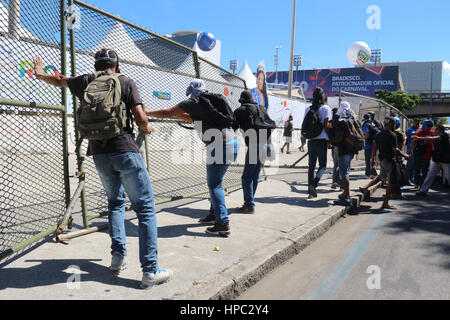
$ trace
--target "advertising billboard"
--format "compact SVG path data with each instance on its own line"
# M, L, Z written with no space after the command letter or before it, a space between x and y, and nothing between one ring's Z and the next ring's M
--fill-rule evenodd
M399 87L399 66L365 66L363 67L352 68L330 69L300 70L293 73L293 81L294 85L300 85L306 98L312 98L312 94L315 87L322 87L328 96L334 96L339 95L340 90L367 96L375 97L374 91L378 89L383 89L391 91L396 91ZM288 84L288 71L282 71L277 74L279 84ZM276 76L276 72L267 72L267 83L275 83Z

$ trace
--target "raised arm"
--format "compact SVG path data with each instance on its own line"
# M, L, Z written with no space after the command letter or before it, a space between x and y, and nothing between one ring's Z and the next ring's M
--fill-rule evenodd
M45 75L45 73L43 69L43 63L39 55L38 57L33 58L34 69L34 73L37 79L41 80L47 83L56 87L68 87L67 81L68 77L61 75Z

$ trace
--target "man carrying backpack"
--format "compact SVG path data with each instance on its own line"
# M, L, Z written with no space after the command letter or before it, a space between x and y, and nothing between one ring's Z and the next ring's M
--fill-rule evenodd
M225 97L219 94L209 93L206 89L204 82L200 79L192 80L186 91L186 96L190 97L182 101L173 107L154 111L146 110L146 115L158 118L178 118L187 121L194 121L195 127L206 146L207 152L207 162L206 166L207 176L207 182L209 190L211 206L209 215L199 221L202 223L214 223L214 226L206 229L207 233L226 237L230 235L230 230L228 212L225 202L225 197L222 185L227 170L231 163L235 161L238 153L238 140L232 127L234 123L234 115Z
M270 151L270 137L272 132L276 127L275 122L269 117L265 108L260 108L257 103L253 100L253 96L251 91L243 91L239 100L241 106L234 111L236 121L233 127L235 130L240 129L243 131L243 135L245 139L245 143L248 149L246 154L244 170L242 176L242 183L244 199L244 204L236 210L240 212L245 213L254 213L255 209L255 203L254 199L259 180L260 171Z
M362 128L365 140L364 152L365 156L366 167L365 171L365 175L373 179L377 174L375 167L372 167L371 161L371 157L373 145L376 136L380 131L372 119L370 114L365 114L363 117L363 121Z
M282 148L281 149L282 154L286 146L287 150L286 154L291 154L290 149L290 145L292 142L292 134L294 130L293 123L293 116L291 115L289 115L289 117L287 121L285 122L283 136L285 140L285 142Z
M372 165L374 165L377 151L378 149L381 168L380 174L373 179L364 187L359 188L360 192L365 195L370 187L376 184L380 181L384 181L386 185L386 194L381 208L396 209L396 207L391 205L389 202L391 196L394 177L395 163L395 159L396 155L400 155L408 160L409 156L396 147L398 144L396 135L393 131L395 124L395 119L391 117L386 117L384 123L384 129L376 136L372 152Z
M442 171L444 176L444 180L450 181L450 173L448 167L450 163L450 140L449 136L445 131L445 127L442 125L437 125L434 136L421 137L417 135L412 136L412 139L416 140L432 141L434 146L434 150L432 152L432 161L427 175L420 189L415 195L421 196L425 196L438 173Z
M414 176L414 180L416 187L420 188L426 177L429 169L431 157L431 153L433 149L432 141L419 139L418 140L414 140L411 144L412 153L414 157L415 167ZM422 127L416 134L419 137L428 137L434 135L434 131L431 128L435 125L431 119L426 119L428 120L424 120Z
M302 134L308 141L308 154L309 158L308 165L308 187L309 199L317 197L316 189L321 178L325 172L327 163L328 133L328 121L332 119L332 113L330 107L325 104L326 96L322 88L316 87L313 93L313 100L312 105L305 110L305 116L302 125ZM319 163L319 167L315 177L314 175L317 159Z
M119 73L119 57L115 51L107 49L102 49L95 54L95 68L97 72L69 78L59 75L45 75L40 57L34 59L34 70L37 78L49 84L59 87L68 87L74 96L78 97L82 102L78 114L78 129L82 137L89 140L87 155L92 155L94 162L108 198L108 211L109 231L112 241L111 250L112 258L110 270L117 273L126 268L128 264L124 261L126 254L126 237L124 221L126 200L124 190L131 201L132 209L136 212L139 222L139 254L143 274L141 288L148 288L172 279L172 271L163 269L158 266L157 235L157 229L154 200L150 178L132 133L132 119L134 118L140 130L147 134L153 131L142 108L142 104L135 81Z
M334 202L336 205L351 206L352 204L350 197L350 182L349 178L351 161L356 153L357 154L363 148L363 134L359 124L354 118L354 114L347 102L343 101L335 114L340 117L337 119L333 119L332 125L334 133L334 137L330 140L337 149L339 157L338 163L339 169L339 176L344 192L339 195L339 200ZM358 144L354 139L356 135L360 137Z

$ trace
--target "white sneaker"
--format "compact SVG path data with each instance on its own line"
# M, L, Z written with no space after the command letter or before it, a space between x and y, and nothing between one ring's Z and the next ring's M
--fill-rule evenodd
M110 270L114 272L119 272L123 270L127 269L128 266L126 262L125 263L125 258L119 255L113 255L111 261L111 263Z
M168 281L172 279L173 275L173 273L171 270L165 269L160 268L158 272L154 273L146 272L143 273L143 275L141 283L141 288L146 289L152 288L154 286Z

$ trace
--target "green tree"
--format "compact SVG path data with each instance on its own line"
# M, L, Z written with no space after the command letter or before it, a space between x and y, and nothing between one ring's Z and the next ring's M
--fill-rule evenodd
M401 111L405 109L410 110L414 108L421 100L420 96L413 94L406 94L402 91L375 90L374 92L377 98L382 100L396 108Z

